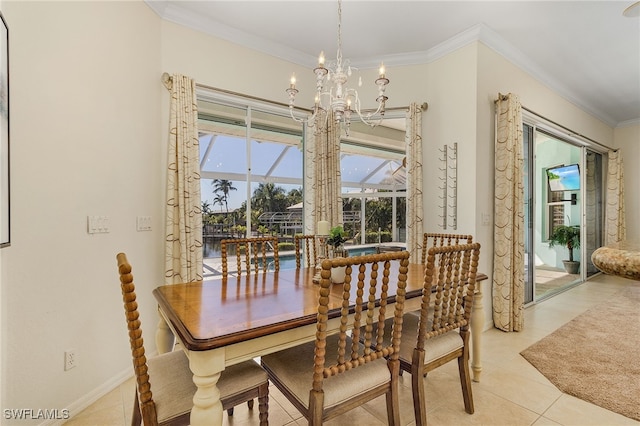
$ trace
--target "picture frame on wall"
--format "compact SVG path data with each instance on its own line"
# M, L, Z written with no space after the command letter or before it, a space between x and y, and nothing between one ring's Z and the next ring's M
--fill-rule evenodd
M10 176L9 169L10 165L9 156L9 127L10 123L9 112L9 48L8 27L2 14L0 11L0 18L1 22L0 29L0 248L10 246Z

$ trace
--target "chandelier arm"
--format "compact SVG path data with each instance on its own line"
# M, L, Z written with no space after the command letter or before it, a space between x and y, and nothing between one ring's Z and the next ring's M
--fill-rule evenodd
M309 127L314 127L315 123L315 119L317 115L319 109L315 108L314 107L313 114L309 116L306 118L299 118L294 115L292 106L290 106L289 111L290 111L290 115L293 120L298 123L306 124Z

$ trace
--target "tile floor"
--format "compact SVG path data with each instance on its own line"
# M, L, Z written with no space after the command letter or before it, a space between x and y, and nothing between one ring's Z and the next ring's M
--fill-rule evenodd
M583 284L525 310L525 330L517 333L505 333L492 328L482 334L483 370L480 383L473 383L475 415L465 413L457 373L457 365L454 361L434 371L425 380L429 425L532 425L536 426L559 425L640 425L638 422L560 392L518 353L524 349L589 308L614 296L621 288L631 285L639 286L640 282L622 278L600 275ZM126 425L130 423L134 386L133 379L127 381L65 424L69 426ZM382 397L327 423L329 425L385 425L386 421L384 397ZM276 389L271 387L269 420L271 425L305 425L305 421ZM401 380L401 425L414 425L410 379L406 373ZM236 407L233 418L224 415L224 425L258 425L257 409L250 411L243 405Z

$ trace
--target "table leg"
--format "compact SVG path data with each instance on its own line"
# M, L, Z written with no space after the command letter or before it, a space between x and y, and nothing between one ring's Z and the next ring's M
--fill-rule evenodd
M160 311L158 311L159 317L159 321L157 327L155 339L156 341L156 347L159 354L165 353L173 351L175 343L175 337L172 331L169 327L166 321L162 315Z
M223 415L222 405L220 399L220 393L216 385L225 364L225 354L224 349L219 349L208 351L188 351L190 370L194 373L193 380L197 388L196 392L193 399L194 405L191 412L190 419L191 426L206 425L222 425Z
M474 302L472 308L470 324L471 332L471 339L472 359L471 366L473 374L472 380L479 383L482 370L481 359L481 338L484 326L484 313L482 287L482 283L478 283L477 291L474 296Z

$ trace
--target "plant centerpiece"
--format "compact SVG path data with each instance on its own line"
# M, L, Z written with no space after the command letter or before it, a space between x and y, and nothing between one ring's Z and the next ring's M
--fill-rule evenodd
M574 261L573 254L573 249L580 247L580 226L576 225L561 225L556 227L555 227L549 238L549 247L553 247L555 245L561 245L566 247L569 252L569 260L563 260L566 271L571 274L577 274L579 269L580 263L579 261Z
M345 233L342 226L337 226L330 229L329 236L327 239L327 243L331 248L330 257L346 257L346 251L344 247L344 243L346 242Z
M330 247L329 258L343 257L347 257L347 252L344 246L346 240L344 231L342 226L337 226L330 229L329 236L327 239L327 245ZM339 267L333 267L331 271L331 283L338 284L344 283L346 272L345 273L346 268L344 265Z

